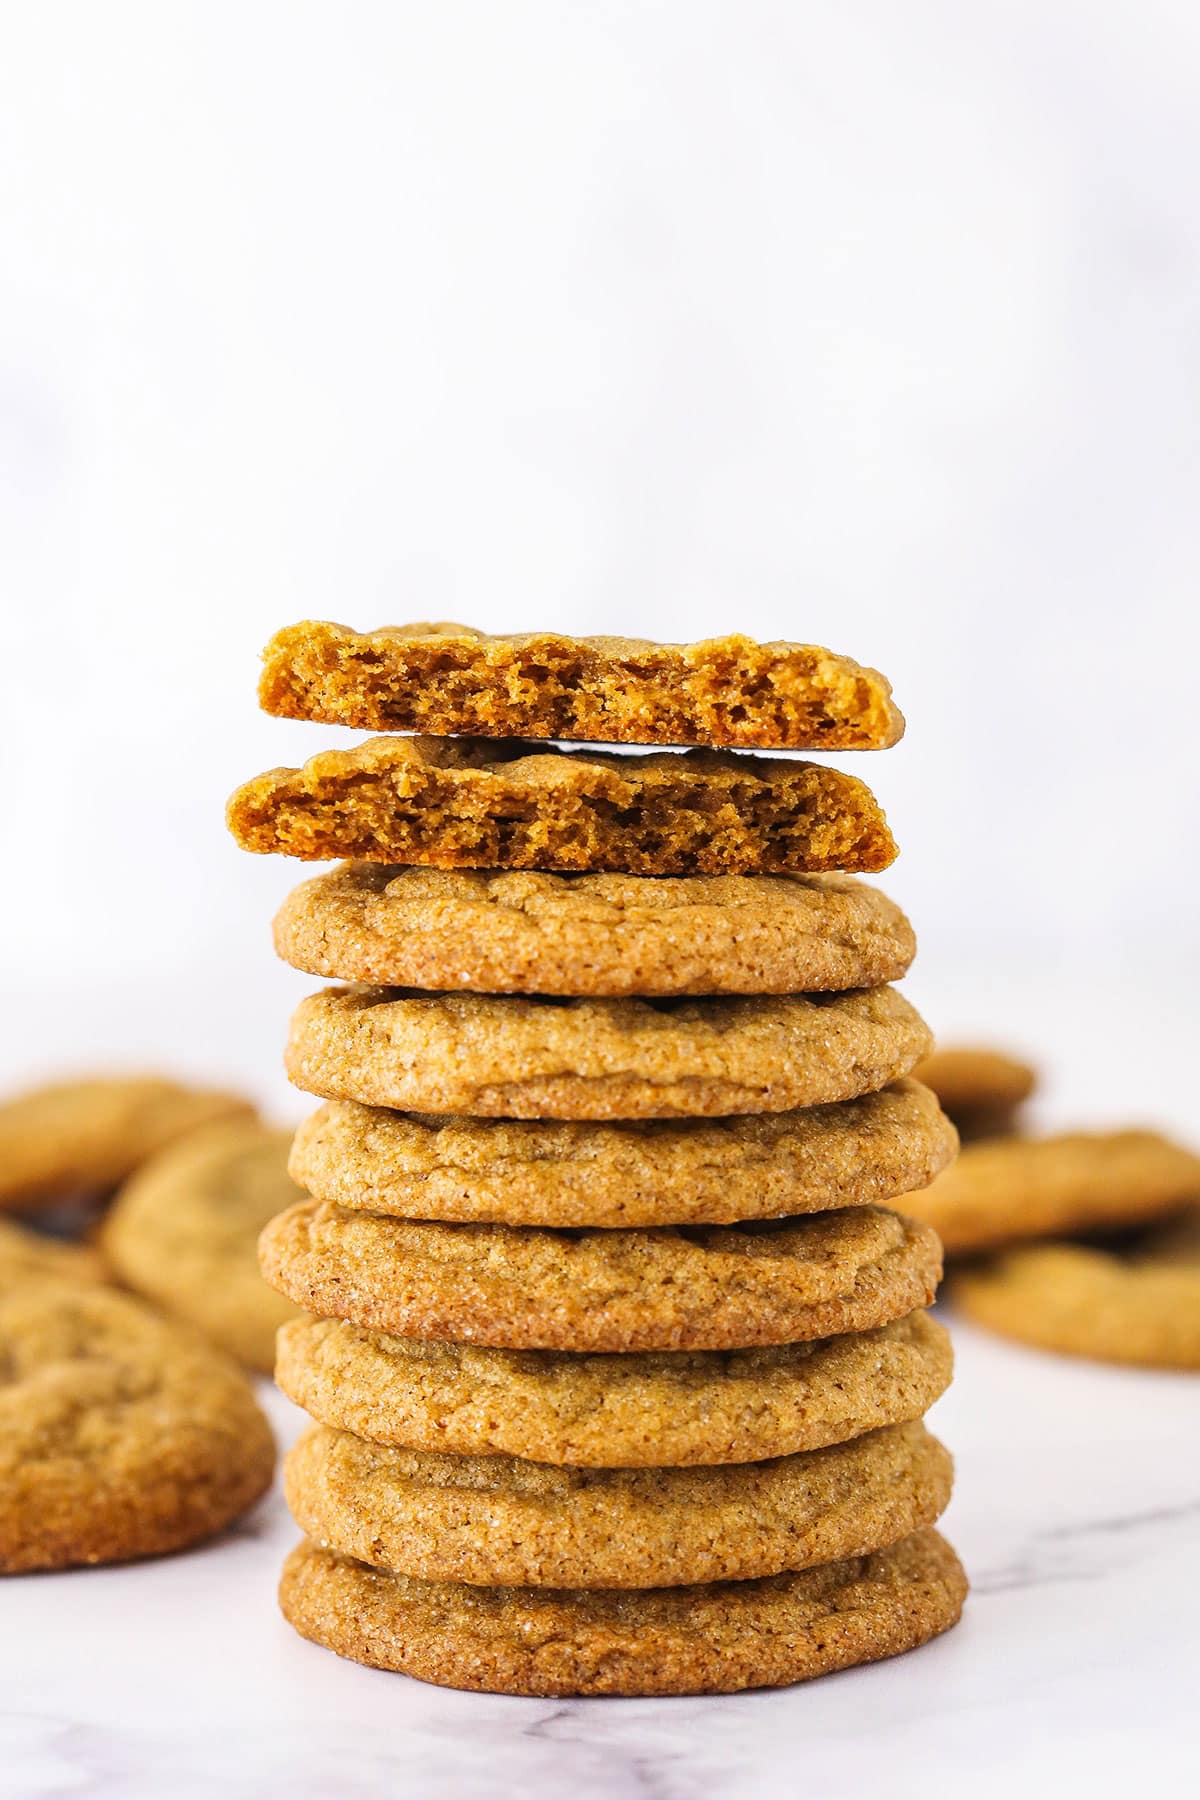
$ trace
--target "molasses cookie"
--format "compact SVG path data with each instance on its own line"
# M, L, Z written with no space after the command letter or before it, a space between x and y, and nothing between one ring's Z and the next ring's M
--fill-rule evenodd
M953 1472L949 1455L918 1421L876 1431L847 1443L768 1461L703 1468L580 1469L548 1466L500 1456L468 1457L390 1449L319 1425L306 1432L284 1460L285 1494L295 1520L313 1540L338 1553L419 1579L503 1586L638 1588L757 1578L880 1549L935 1521L949 1500Z
M926 1186L957 1152L957 1137L929 1089L905 1078L873 1094L799 1110L706 1120L589 1122L482 1119L406 1113L349 1102L326 1103L301 1125L292 1148L290 1173L312 1195L348 1207L412 1219L559 1227L617 1227L729 1223L887 1201Z
M511 1351L382 1335L339 1319L298 1319L280 1330L276 1379L285 1394L319 1421L375 1442L412 1450L517 1457L542 1463L624 1468L749 1462L811 1450L922 1416L950 1383L952 1360L948 1334L922 1311L875 1330L775 1347L722 1351L584 1355L550 1351Z
M104 1282L105 1264L96 1250L90 1247L63 1242L0 1217L0 1292L23 1287L36 1280L45 1278L90 1283Z
M122 1561L176 1550L213 1536L244 1512L270 1485L274 1461L273 1436L246 1380L231 1362L130 1298L76 1281L40 1279L0 1294L0 1359L6 1374L0 1390L0 1570L10 1572Z
M359 729L644 744L698 744L834 750L886 748L898 741L905 725L879 672L816 646L729 635L692 644L663 644L623 637L571 637L555 632L492 635L455 623L413 623L363 633L329 622L305 621L277 632L265 650L259 697L264 710L277 716L354 726Z
M908 1072L928 1048L931 1034L909 1001L886 986L837 994L675 1000L569 1000L370 988L324 989L301 1002L292 1019L284 1065L295 1085L326 1098L421 1112L530 1119L614 1119L704 1117L781 1111L844 1100L879 1089Z
M879 805L864 782L825 765L707 750L642 754L559 750L511 740L381 737L344 749L322 751L300 768L275 768L241 786L230 799L226 822L242 849L314 860L342 858L454 868L611 871L640 877L881 871L898 851Z
M952 1286L955 1303L965 1316L1008 1337L1051 1350L1106 1361L1166 1369L1200 1370L1200 1227L1195 1216L1185 1224L1164 1226L1113 1249L1058 1242L1018 1248L963 1269Z
M346 1318L367 1328L400 1336L471 1342L499 1348L586 1351L708 1350L787 1344L877 1328L932 1302L941 1271L941 1248L933 1230L887 1210L865 1207L743 1227L573 1231L410 1222L307 1201L271 1221L260 1238L260 1260L267 1279L297 1305L318 1316Z
M915 952L915 937L902 911L877 888L838 875L667 877L394 867L364 862L347 864L306 881L289 895L274 922L278 955L297 968L327 978L424 989L608 997L636 995L779 994L876 986L903 977Z
M1014 1130L1021 1105L1033 1093L1037 1080L1035 1069L997 1050L964 1046L949 1046L935 1049L915 1070L916 1077L931 1087L965 1141L1010 1134Z
M906 1197L906 1208L935 1227L949 1252L964 1253L1023 1239L1115 1229L1170 1215L1200 1200L1200 1158L1155 1132L1080 1133L1039 1139L999 1139L968 1145L956 1162L923 1191Z
M421 1581L382 1572L304 1542L288 1557L280 1587L281 1610L301 1635L355 1661L458 1689L537 1696L706 1694L781 1686L910 1651L956 1624L968 1586L959 1560L939 1533L929 1528L873 1554L764 1579L641 1591L498 1588Z
M291 1134L244 1120L215 1124L190 1135L149 1161L120 1191L104 1223L101 1242L106 1257L122 1282L167 1312L185 1320L240 1361L267 1374L273 1370L275 1332L296 1311L262 1280L257 1261L257 1239L264 1224L299 1198L299 1190L286 1171Z
M0 1210L28 1211L66 1197L102 1195L126 1179L141 1163L169 1143L214 1120L254 1116L250 1103L234 1095L191 1088L157 1078L115 1077L62 1082L33 1089L0 1103Z

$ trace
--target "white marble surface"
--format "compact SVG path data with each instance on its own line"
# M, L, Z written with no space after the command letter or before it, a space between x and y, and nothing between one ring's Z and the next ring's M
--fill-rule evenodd
M130 1568L13 1579L0 1588L0 1792L6 1800L117 1796L122 1800L358 1796L611 1796L613 1800L728 1800L800 1793L823 1800L873 1793L904 1795L1127 1794L1153 1769L1157 1792L1192 1792L1200 1770L1195 1708L1196 1596L1200 1589L1200 1386L1191 1379L1120 1371L1028 1353L960 1327L958 1379L933 1417L958 1457L958 1488L946 1523L975 1584L962 1626L914 1655L791 1690L703 1700L559 1702L460 1695L348 1664L296 1638L274 1608L276 1570L295 1533L277 1493L231 1538L196 1553ZM300 1417L272 1394L271 1407L285 1439Z

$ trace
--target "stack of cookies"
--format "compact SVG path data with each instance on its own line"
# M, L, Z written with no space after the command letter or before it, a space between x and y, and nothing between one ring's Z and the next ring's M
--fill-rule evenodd
M286 1062L293 1082L326 1101L297 1134L291 1173L310 1194L265 1229L260 1250L267 1279L310 1315L280 1331L278 1382L317 1421L288 1458L287 1499L306 1536L283 1573L282 1608L300 1633L351 1658L457 1687L536 1694L715 1692L790 1682L912 1648L956 1621L966 1587L957 1558L932 1527L950 1497L951 1461L921 1420L951 1376L946 1334L925 1315L941 1270L937 1235L886 1205L931 1180L954 1156L956 1137L929 1090L909 1078L931 1035L890 982L906 973L915 943L900 909L852 875L886 867L896 849L864 783L822 765L738 754L737 747L851 749L894 743L904 726L882 677L826 650L729 638L689 647L555 636L491 637L449 624L371 632L306 623L269 645L261 696L269 712L396 733L257 778L232 797L229 824L245 848L348 861L293 892L276 921L276 949L297 968L342 982L303 1001L292 1023ZM549 748L535 739L700 747L643 755Z

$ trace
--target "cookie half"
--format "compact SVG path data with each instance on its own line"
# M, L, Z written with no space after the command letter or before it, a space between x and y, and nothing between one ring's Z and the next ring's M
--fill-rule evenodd
M1016 1249L963 1269L954 1282L953 1301L965 1316L1002 1334L1042 1348L1098 1360L1166 1369L1200 1370L1200 1225L1193 1221L1187 1227L1165 1226L1115 1251L1067 1243L1050 1243Z
M176 1550L215 1535L257 1500L270 1484L274 1461L273 1437L248 1383L232 1363L124 1295L76 1282L39 1280L0 1295L0 1358L6 1373L0 1392L0 1570L10 1572L122 1561Z
M427 1583L378 1571L303 1542L288 1557L280 1587L281 1610L300 1635L351 1660L453 1688L539 1697L698 1694L783 1686L910 1651L953 1626L960 1617L968 1586L960 1561L939 1533L928 1528L880 1552L761 1580L640 1591L486 1588L455 1583Z
M299 1199L299 1190L286 1171L291 1136L251 1120L217 1124L192 1134L152 1159L121 1189L105 1221L101 1238L104 1254L122 1282L163 1309L197 1327L211 1341L247 1365L271 1373L276 1330L296 1313L262 1278L257 1261L257 1238L266 1221Z
M227 809L228 827L243 849L313 860L341 858L455 868L611 871L638 876L764 874L831 871L870 872L887 868L898 852L882 811L864 782L824 765L699 749L646 755L557 750L512 740L380 737L346 750L323 751L299 769L279 767L253 779L234 792Z
M301 1124L289 1162L294 1179L314 1196L348 1207L412 1219L561 1227L630 1227L669 1224L722 1224L887 1201L925 1186L957 1153L957 1137L929 1090L906 1078L876 1093L813 1108L711 1120L622 1122L516 1121L410 1114L348 1102L326 1103Z
M760 643L739 634L688 644L664 644L622 637L573 637L554 632L492 635L454 623L416 623L360 632L331 622L305 621L279 631L265 649L259 696L263 709L277 716L349 725L361 729L642 744L698 744L835 750L886 748L899 740L905 724L882 674L818 646L781 642Z
M498 1348L588 1351L702 1350L785 1344L876 1328L931 1303L941 1272L941 1247L933 1230L886 1210L864 1207L759 1225L634 1231L588 1230L573 1232L499 1226L416 1223L309 1202L293 1207L264 1228L259 1255L266 1278L304 1310L400 1336L474 1342Z
M335 979L424 989L608 997L812 992L874 986L903 977L915 954L915 936L902 911L879 890L850 877L832 875L669 877L396 867L352 862L305 882L289 895L274 922L275 949L285 961L309 973Z
M558 1465L629 1468L753 1462L810 1450L921 1417L950 1383L952 1359L948 1334L922 1311L876 1330L785 1346L732 1351L586 1355L547 1351L510 1351L381 1335L341 1320L300 1319L280 1331L276 1378L283 1392L317 1420L373 1442L411 1450L514 1457Z
M1127 1131L1110 1133L1082 1133L1035 1139L1000 1139L968 1145L959 1158L926 1189L905 1199L910 1211L935 1227L949 1252L969 1252L1023 1239L1125 1227L1166 1216L1200 1201L1200 1157L1152 1131Z
M638 1588L756 1578L879 1549L934 1521L948 1504L952 1480L951 1457L919 1422L879 1430L845 1444L764 1462L700 1468L571 1469L494 1456L464 1457L389 1449L319 1425L306 1432L285 1458L285 1494L292 1514L309 1537L335 1552L419 1579L503 1586Z
M190 1131L219 1119L253 1117L253 1107L239 1096L187 1087L155 1078L127 1077L90 1079L51 1084L15 1096L0 1105L0 1209L29 1210L66 1197L104 1194L127 1178L147 1158Z
M780 1111L844 1100L879 1089L908 1072L929 1047L930 1032L909 1002L893 988L886 986L843 994L675 1000L558 1000L472 994L419 994L387 988L328 988L303 1000L292 1018L285 1063L294 1084L321 1097L420 1112L515 1118L598 1119L705 1117Z

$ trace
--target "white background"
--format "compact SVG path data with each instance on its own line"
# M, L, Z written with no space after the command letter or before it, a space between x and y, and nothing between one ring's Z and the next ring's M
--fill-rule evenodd
M303 985L270 966L265 923L296 870L237 854L222 830L222 800L236 781L336 737L255 713L256 653L277 624L310 615L369 625L421 617L690 637L731 629L827 642L889 672L911 727L898 751L851 762L877 786L904 850L887 883L912 910L924 949L911 989L943 1031L991 1031L1047 1055L1072 1110L1179 1111L1191 1089L1158 1041L1188 1007L1198 965L1195 716L1200 406L1200 15L1188 0L752 3L271 4L46 4L6 10L0 91L0 429L5 849L0 938L12 1076L112 1055L243 1077L283 1101L276 1056L284 1013Z
M1200 15L1193 0L546 0L199 0L0 0L0 779L3 795L0 1079L116 1059L245 1082L285 1114L302 1110L277 1071L286 1010L309 983L272 962L266 922L297 870L237 853L222 829L223 798L240 779L337 737L255 713L256 652L277 625L308 615L370 625L419 617L687 638L731 629L826 642L890 673L911 728L899 750L849 763L878 788L905 852L885 883L911 909L923 946L909 990L945 1034L999 1035L1047 1066L1045 1120L1159 1118L1199 1137L1195 1099L1200 352ZM15 1584L0 1775L17 1794L333 1792L662 1794L895 1793L1126 1792L1151 1767L1186 1788L1195 1472L1187 1381L1060 1363L962 1331L958 1380L938 1419L960 1460L951 1526L977 1590L963 1630L919 1658L798 1693L687 1707L539 1708L422 1691L318 1657L286 1631L269 1600L287 1526L278 1500L231 1545L139 1569Z

